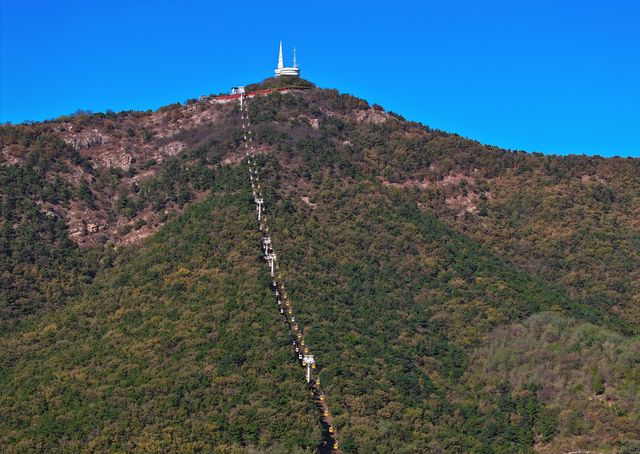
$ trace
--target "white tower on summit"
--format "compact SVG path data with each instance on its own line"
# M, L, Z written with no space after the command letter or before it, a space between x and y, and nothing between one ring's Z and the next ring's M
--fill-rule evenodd
M284 67L283 58L282 40L280 40L279 53L278 64L277 69L281 69Z
M300 76L300 68L297 66L296 51L294 47L293 66L291 67L286 67L284 66L282 46L282 41L280 41L278 65L275 71L276 77L285 76Z

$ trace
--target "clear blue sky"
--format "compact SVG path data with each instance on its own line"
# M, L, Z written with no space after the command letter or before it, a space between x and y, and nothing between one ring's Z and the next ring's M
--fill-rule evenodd
M1 7L0 122L48 119L77 110L144 110L206 94L226 91L233 85L255 82L271 75L276 63L278 40L283 38L288 62L292 45L297 46L302 75L322 87L336 88L374 102L416 121L501 147L561 154L577 153L640 157L640 0L579 1L521 0L457 1L453 0L337 2L193 1L0 0Z

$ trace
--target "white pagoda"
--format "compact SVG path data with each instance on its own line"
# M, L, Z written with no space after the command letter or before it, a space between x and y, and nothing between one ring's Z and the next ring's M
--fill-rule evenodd
M296 50L294 46L293 53L293 67L285 67L283 60L282 41L280 41L278 64L277 68L275 70L275 77L286 76L300 76L300 70L297 64L296 57Z

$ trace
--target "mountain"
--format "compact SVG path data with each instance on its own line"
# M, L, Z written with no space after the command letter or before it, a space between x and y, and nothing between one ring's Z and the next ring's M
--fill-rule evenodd
M624 453L638 449L640 428L640 160L578 156L561 157L502 150L411 122L374 104L300 80L280 78L249 86L247 90L281 89L247 99L272 237L299 322L315 354L344 452L565 452L582 449ZM238 99L210 96L152 111L71 115L42 123L1 126L1 350L0 445L5 452L312 452L321 438L321 428L273 300L269 277L264 267L242 145L243 139Z

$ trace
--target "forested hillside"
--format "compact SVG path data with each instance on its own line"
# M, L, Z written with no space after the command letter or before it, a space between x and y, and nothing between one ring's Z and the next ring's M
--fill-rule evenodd
M14 336L2 338L2 396L0 400L0 442L3 452L243 452L247 450L276 452L309 452L321 437L296 364L290 361L289 338L280 328L278 313L273 308L266 277L260 273L256 245L261 237L253 228L253 213L247 209L246 194L239 190L237 174L226 173L218 179L224 189L208 200L188 210L144 246L121 252L108 272L101 273L89 288L65 307L24 324Z
M590 451L632 453L640 447L640 224L640 164L639 160L548 156L501 150L410 122L378 106L336 91L307 88L248 99L272 239L278 245L280 265L306 339L312 345L341 437L341 450L350 453L469 452L486 453ZM146 113L95 114L2 128L2 294L0 449L6 452L312 452L320 439L320 428L272 298L260 256L260 239L239 144L242 138L237 101L222 103L207 98ZM276 81L309 87L307 81Z

